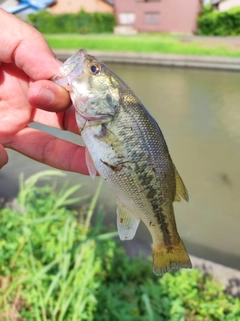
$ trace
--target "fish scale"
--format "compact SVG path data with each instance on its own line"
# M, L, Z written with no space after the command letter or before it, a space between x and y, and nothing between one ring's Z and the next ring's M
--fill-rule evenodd
M163 135L157 123L148 112L140 101L126 84L106 66L96 58L87 54L82 48L66 61L61 68L62 75L53 80L70 91L71 97L76 110L76 118L86 149L86 160L90 174L95 177L97 170L117 196L117 224L119 235L122 240L129 240L134 237L140 221L144 223L151 234L153 242L153 270L155 274L160 275L173 269L186 268L191 268L191 263L183 243L177 231L173 207L174 200L179 201L181 197L188 201L188 192L172 161Z

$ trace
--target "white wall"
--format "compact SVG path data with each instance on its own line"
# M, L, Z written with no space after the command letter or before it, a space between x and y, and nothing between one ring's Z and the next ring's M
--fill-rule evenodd
M227 0L220 2L219 7L219 11L226 11L232 8L237 7L239 6L240 8L240 0Z

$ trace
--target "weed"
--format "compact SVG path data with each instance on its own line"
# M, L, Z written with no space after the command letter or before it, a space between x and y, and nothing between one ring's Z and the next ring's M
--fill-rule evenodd
M86 199L86 195L74 197L75 192L82 188L80 184L69 188L67 184L57 192L56 185L47 184L43 186L38 185L39 180L46 180L51 182L53 175L62 176L63 172L55 171L48 171L36 174L25 180L21 176L20 183L20 189L17 201L10 206L0 209L0 321L29 321L33 320L50 321L79 321L83 320L94 321L163 321L167 320L174 321L234 321L240 319L240 300L225 294L223 287L196 269L167 274L162 277L157 277L152 273L151 264L143 257L129 258L125 253L119 242L114 239L117 233L105 228L102 223L103 214L98 208L98 199L101 188L101 180L86 210L71 210L67 207L80 200ZM96 223L91 228L91 219L94 212L97 213Z

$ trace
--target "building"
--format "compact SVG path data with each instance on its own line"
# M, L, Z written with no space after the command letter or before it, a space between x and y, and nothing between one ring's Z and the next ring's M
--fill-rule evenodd
M115 12L117 23L117 32L128 30L135 30L139 32L151 32L174 33L180 33L191 34L195 32L197 28L197 18L200 12L202 4L202 0L114 0Z
M51 8L51 13L55 14L68 13L76 13L83 9L87 12L96 12L113 13L113 1L111 0L81 0L75 1L77 0L58 0L55 5L54 4Z

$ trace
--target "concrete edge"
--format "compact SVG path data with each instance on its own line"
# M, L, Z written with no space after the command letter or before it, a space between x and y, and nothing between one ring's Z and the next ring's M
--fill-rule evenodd
M209 56L190 56L186 55L164 54L160 54L154 53L150 54L144 53L122 52L118 52L98 51L88 50L89 54L97 57L101 60L108 63L127 63L144 65L148 65L169 66L176 67L210 69L220 70L239 71L240 69L240 58L217 57ZM59 60L66 60L70 56L76 52L76 50L53 50Z
M240 297L240 271L221 265L207 260L190 255L193 267L198 269L212 276L214 280L215 280L224 286L226 292L234 296L235 297Z

